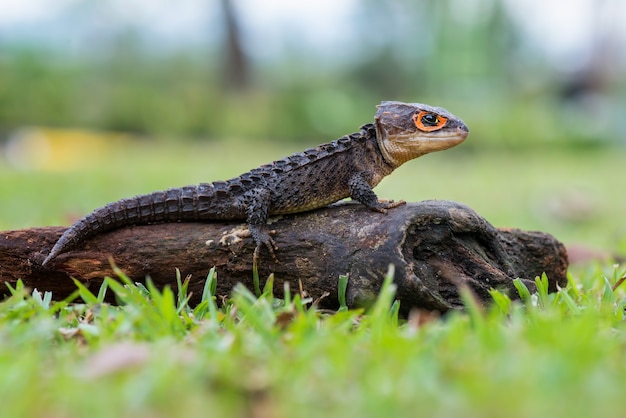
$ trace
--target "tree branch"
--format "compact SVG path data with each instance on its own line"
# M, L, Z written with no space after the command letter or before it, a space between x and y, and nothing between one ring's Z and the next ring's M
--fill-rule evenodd
M321 307L336 308L338 275L349 274L347 301L351 307L370 304L377 295L390 263L395 266L396 297L401 303L401 311L406 314L412 308L445 311L463 306L458 291L463 286L469 287L480 301L487 303L490 299L489 290L495 288L516 297L513 279L522 278L530 289L535 290L533 279L545 272L550 280L550 291L565 285L568 262L565 247L548 234L510 229L496 229L467 206L448 201L425 201L394 208L385 215L371 211L358 204L345 203L302 214L285 216L272 223L278 248L276 262L263 249L259 271L261 279L274 272L276 294L280 297L284 282L289 282L292 290L298 289L300 280L304 289L315 300L328 291L329 295L320 301ZM71 276L97 291L105 276L114 276L109 257L134 281L143 281L148 275L158 287L169 285L176 289L175 268L179 268L183 276L192 275L189 290L193 292L192 303L200 298L207 273L213 265L218 273L218 294L227 296L238 281L252 289L252 255L255 243L249 238L240 238L237 233L247 228L242 222L213 222L209 223L174 223L129 227L102 234L90 240L80 249L61 255L44 269L39 263L65 229L58 227L36 228L0 233L0 280L14 285L19 277L29 287L52 292L56 299L63 299L75 289Z

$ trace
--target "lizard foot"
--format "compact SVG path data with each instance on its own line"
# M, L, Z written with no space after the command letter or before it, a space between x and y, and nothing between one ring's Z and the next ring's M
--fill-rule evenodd
M406 201L402 200L397 201L391 200L387 200L381 199L383 200L378 200L378 201L377 205L371 208L373 210L382 213L387 213L388 210L402 205L406 204Z
M268 230L265 225L250 225L250 233L252 237L256 241L256 246L253 255L253 267L256 268L257 267L261 249L264 245L267 248L274 261L278 262L275 252L278 248L272 236L276 232L273 230Z
M258 265L258 261L261 249L264 245L267 248L271 256L276 263L278 260L275 253L278 249L278 247L273 239L268 235L268 239L269 240L257 243L253 255L253 265L256 266ZM269 233L274 232L273 230Z

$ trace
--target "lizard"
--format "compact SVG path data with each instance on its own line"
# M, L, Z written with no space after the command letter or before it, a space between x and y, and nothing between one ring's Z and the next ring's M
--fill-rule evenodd
M320 145L261 166L230 180L168 189L116 201L97 209L76 222L63 233L42 263L44 267L60 255L78 247L86 240L98 234L125 226L169 222L244 220L256 245L252 265L256 266L262 246L266 247L274 259L277 246L267 225L268 217L297 213L321 208L348 197L361 203L370 209L381 213L405 203L404 201L379 200L373 189L381 180L405 162L429 153L447 149L464 141L470 132L464 122L443 108L424 104L383 101L377 108L374 122L362 125L359 131L342 137L332 142Z

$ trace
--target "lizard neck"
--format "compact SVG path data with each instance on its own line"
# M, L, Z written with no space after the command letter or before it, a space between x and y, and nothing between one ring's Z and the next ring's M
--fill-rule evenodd
M375 138L378 149L382 157L384 162L390 167L389 173L409 159L400 160L390 152L388 145L385 140L385 136L381 133L375 125L371 124L372 125L366 125L369 129L369 134Z
M384 146L379 139L375 126L372 124L368 124L361 127L361 135L366 138L366 147L369 157L367 158L369 162L367 167L363 167L363 170L368 171L372 174L371 185L373 187L377 185L383 178L395 170L399 164L396 164L395 162L387 152Z

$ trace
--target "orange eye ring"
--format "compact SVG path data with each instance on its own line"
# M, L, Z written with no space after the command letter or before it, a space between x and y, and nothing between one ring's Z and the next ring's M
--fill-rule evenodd
M447 122L447 118L428 111L421 111L413 116L413 120L416 127L420 130L426 132L430 132L438 130L442 128Z

